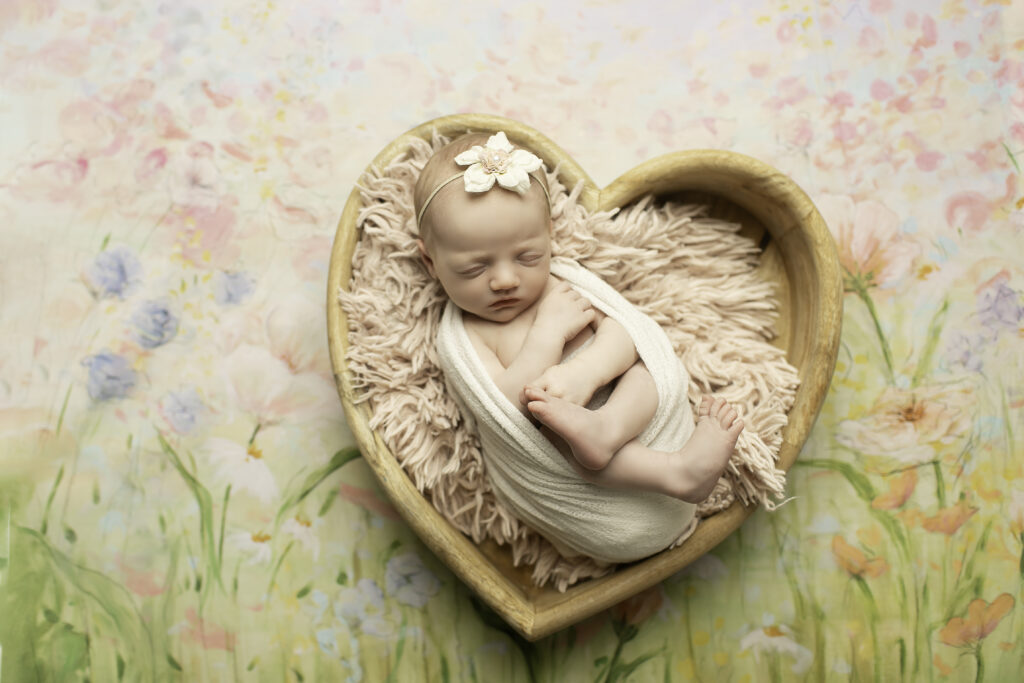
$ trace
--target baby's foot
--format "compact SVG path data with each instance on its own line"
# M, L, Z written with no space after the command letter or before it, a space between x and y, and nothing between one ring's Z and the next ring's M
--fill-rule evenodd
M524 390L528 400L527 408L537 419L564 439L570 446L575 458L583 467L593 470L603 469L623 444L612 425L595 412L566 400L551 395L540 389L529 387Z
M679 468L679 483L676 496L690 503L700 503L710 495L728 462L743 426L735 408L722 399L704 395L699 409L697 425L689 440L674 456Z

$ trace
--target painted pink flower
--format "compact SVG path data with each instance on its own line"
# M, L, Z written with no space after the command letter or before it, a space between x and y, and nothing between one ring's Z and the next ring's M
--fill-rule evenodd
M5 0L0 3L0 32L7 28L12 27L19 22L34 23L47 18L55 11L58 5L58 0Z
M214 206L175 206L164 220L165 225L175 229L172 239L184 259L199 268L214 268L227 269L236 263L241 249L237 239L233 239L237 217L233 207L238 201L232 196L230 200Z
M166 590L163 577L157 571L140 571L131 566L124 557L119 554L115 557L115 562L123 577L125 585L131 592L143 597L150 597L162 594Z
M271 352L286 363L292 372L316 372L326 377L332 377L326 347L322 340L326 338L326 330L321 307L316 306L305 297L298 295L288 295L271 309L266 318L266 330Z
M340 484L340 495L342 499L360 506L382 517L395 521L399 521L401 517L397 510L388 502L377 495L374 491L344 483Z
M810 121L807 117L797 116L782 124L779 133L781 140L786 144L792 147L805 148L809 146L813 139L813 127Z
M818 208L836 239L841 263L850 278L858 279L864 286L889 286L910 272L914 260L921 252L920 246L900 233L900 220L896 214L878 201L870 200L855 203L851 197L844 195L824 195L815 200Z
M61 110L58 120L63 138L87 154L116 151L125 136L123 129L105 107L91 100L79 100L67 105Z
M29 199L56 202L72 201L78 197L77 190L86 178L89 168L89 161L84 158L60 158L40 161L24 165L16 170L11 186L14 192Z
M190 152L175 162L169 188L172 201L177 204L213 209L219 205L226 186L217 167L209 154L194 153Z
M58 38L42 47L36 54L34 61L49 67L64 76L73 77L80 76L89 66L88 62L90 47L86 42L62 38Z
M194 642L199 644L205 649L220 649L228 651L233 651L235 647L235 635L218 626L210 624L208 620L199 617L196 610L189 606L186 610L187 627L183 631L183 635Z

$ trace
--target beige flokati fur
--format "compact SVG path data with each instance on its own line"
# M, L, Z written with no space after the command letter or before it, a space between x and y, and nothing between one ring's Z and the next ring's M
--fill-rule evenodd
M697 508L703 518L726 507L736 499L772 508L784 492L784 473L774 466L798 382L796 370L785 361L783 352L769 344L776 310L771 286L755 275L758 247L736 233L740 226L702 216L701 207L641 200L621 211L590 213L576 202L583 184L567 192L555 171L547 175L552 199L553 254L573 258L609 283L665 329L691 377L688 395L694 407L703 392L712 392L738 406L746 425L727 471L710 498ZM512 517L492 495L470 420L461 415L445 387L433 342L446 297L422 266L417 249L412 190L421 167L447 139L437 136L430 142L419 140L385 168L370 171L359 181L364 205L357 222L362 234L354 252L349 290L338 293L349 324L348 364L361 402L369 402L373 415L370 426L379 433L417 486L447 519L478 543L487 538L510 545L515 564L530 563L537 585L551 581L560 591L580 580L608 573L613 567L588 558L563 558L547 541Z

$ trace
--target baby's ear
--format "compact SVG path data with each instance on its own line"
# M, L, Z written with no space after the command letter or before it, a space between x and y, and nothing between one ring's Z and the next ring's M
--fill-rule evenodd
M436 279L437 277L433 261L428 253L422 239L417 239L416 243L419 249L422 260L431 277Z

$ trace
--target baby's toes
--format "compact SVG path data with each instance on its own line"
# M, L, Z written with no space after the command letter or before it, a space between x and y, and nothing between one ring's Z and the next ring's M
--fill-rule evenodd
M742 431L744 427L744 423L742 419L736 419L728 430L729 435L733 438L737 437Z
M709 416L711 411L712 401L713 403L711 396L707 395L703 395L698 411L699 416L704 417Z
M724 399L719 398L715 398L710 408L709 412L710 416L717 420L721 420L721 413L724 407L727 405Z
M737 418L738 416L737 412L733 407L729 406L720 413L720 423L723 428L729 429Z

